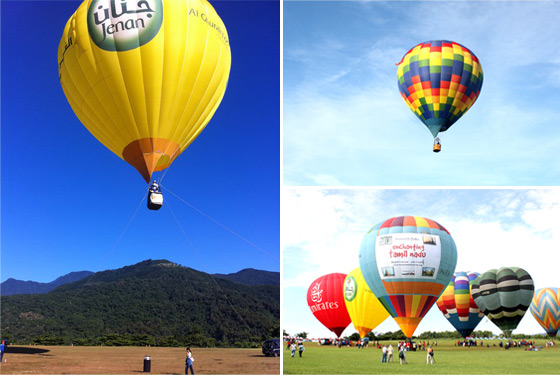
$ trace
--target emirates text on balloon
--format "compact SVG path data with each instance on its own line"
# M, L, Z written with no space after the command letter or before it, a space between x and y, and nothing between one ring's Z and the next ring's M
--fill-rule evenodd
M317 311L324 310L331 310L340 308L338 302L326 302L328 303L323 303L312 305L311 304L310 308L313 313Z

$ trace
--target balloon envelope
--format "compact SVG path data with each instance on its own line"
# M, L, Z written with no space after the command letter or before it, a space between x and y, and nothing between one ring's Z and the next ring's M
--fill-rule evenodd
M437 301L437 305L444 315L458 332L465 338L471 335L473 331L484 316L474 301L471 294L471 283L480 275L475 272L456 272L451 281Z
M356 268L347 275L344 282L344 295L346 307L355 328L359 333L361 338L365 337L366 335L385 320L389 315L385 308L381 304L368 286L364 279L360 268Z
M426 218L411 216L400 216L383 221L374 226L365 236L360 247L360 267L368 285L400 327L407 337L411 337L419 323L449 283L454 273L457 260L457 250L453 239L447 230L435 221Z
M539 324L544 328L548 335L552 337L556 336L560 326L560 289L556 288L543 288L536 291L532 300L530 307L530 311Z
M205 0L149 0L145 1L127 0L85 0L67 22L58 50L59 77L62 88L74 112L85 127L104 145L121 158L136 168L146 181L150 181L152 173L167 168L176 157L187 148L207 125L224 96L231 65L231 54L226 28L212 6Z
M443 40L434 40L418 44L406 53L398 65L397 76L399 90L403 99L408 106L430 131L435 138L439 132L444 132L450 127L470 109L479 96L483 80L483 72L478 58L467 48L455 42Z
M515 267L508 268L503 267L497 270L492 269L480 275L472 284L472 293L474 301L483 313L497 326L502 330L507 337L511 337L511 332L516 328L528 309L533 297L534 290L534 286L532 278L524 269Z
M314 281L310 286L307 293L307 302L314 316L326 327L333 332L339 337L351 321L344 301L343 286L346 275L341 273L332 273L320 277Z

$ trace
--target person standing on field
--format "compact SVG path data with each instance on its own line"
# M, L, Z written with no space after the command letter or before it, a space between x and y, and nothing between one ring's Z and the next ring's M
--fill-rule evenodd
M293 357L295 356L296 348L296 344L294 341L291 345L291 356Z
M387 353L388 357L387 362L393 362L393 354L394 350L391 344L390 344L387 350Z
M384 345L382 349L382 363L388 362L387 361L387 345Z
M402 345L400 350L399 353L400 364L402 365L403 363L406 364L407 364L407 362L405 356L405 347L406 346Z
M427 359L426 364L433 364L433 356L434 354L433 349L430 345L427 350Z
M305 348L302 341L300 341L299 344L298 348L299 352L299 357L302 357L302 354L305 349Z
M188 347L186 348L187 356L186 361L185 374L188 374L189 367L192 375L194 375L194 371L193 366L194 359L191 352L190 347Z

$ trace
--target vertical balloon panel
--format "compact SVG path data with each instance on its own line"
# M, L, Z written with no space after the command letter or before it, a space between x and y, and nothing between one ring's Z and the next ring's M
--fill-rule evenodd
M386 220L373 227L363 239L360 250L360 267L367 283L383 305L399 325L407 337L411 337L419 323L429 310L452 278L457 260L457 252L455 244L450 234L443 226L432 220L420 217L402 216Z

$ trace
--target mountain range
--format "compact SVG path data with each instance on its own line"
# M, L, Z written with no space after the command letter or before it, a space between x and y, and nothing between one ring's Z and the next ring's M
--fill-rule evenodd
M0 284L0 295L7 296L19 294L44 294L53 290L62 285L78 281L95 273L87 270L69 273L56 279L52 282L44 283L32 281L24 281L10 278ZM280 285L279 273L275 272L265 271L248 268L235 273L223 274L213 274L214 277L226 279L238 283L249 285Z
M211 275L164 260L147 260L134 265L87 275L79 280L63 284L45 294L1 295L2 335L14 343L93 345L230 346L253 346L270 337L279 337L280 298L279 285L279 273L249 269L226 275Z
M78 272L72 272L58 278L51 282L45 283L30 281L24 281L10 278L0 284L0 295L6 296L18 294L42 294L47 293L59 286L76 281L80 280L94 273L90 271L80 271Z

